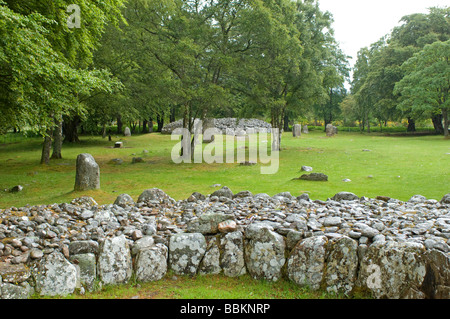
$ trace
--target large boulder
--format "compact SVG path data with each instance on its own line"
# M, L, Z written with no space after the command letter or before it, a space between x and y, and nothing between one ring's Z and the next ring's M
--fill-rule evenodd
M92 155L85 153L77 155L76 168L76 174L74 190L77 191L82 191L100 188L100 171L99 166L96 162Z
M141 249L137 255L135 264L135 268L136 280L144 282L156 281L162 279L167 272L168 248L164 245L159 243L145 249Z
M246 269L244 255L244 234L240 231L236 231L227 234L221 237L220 242L220 247L221 251L220 262L221 267L225 276L232 277L237 277L242 275L246 273Z
M105 239L100 246L100 252L98 258L98 274L101 281L105 284L116 284L127 283L131 277L132 273L132 261L130 248L125 235Z
M41 260L36 268L32 269L36 284L36 291L42 296L64 296L73 293L79 282L79 275L77 271L77 268L66 259L62 253L56 251L46 256L43 260Z
M314 181L328 181L328 176L322 173L313 173L309 174L305 174L300 177L299 180Z
M207 249L199 267L199 274L218 274L221 272L220 259L220 250L219 246L218 237L214 236L214 237L210 239L207 245Z
M194 275L196 274L200 263L206 252L207 244L204 236L199 233L180 233L171 236L169 243L169 262L170 266L176 274L185 275Z
M327 237L323 236L317 236L313 237L309 237L301 241L294 247L288 260L287 267L288 278L298 285L308 287L312 290L318 290L322 282L324 273L325 266Z
M343 235L342 237L330 240L327 245L326 269L324 279L326 290L330 292L349 294L353 289L357 278L358 262L358 243L354 240Z
M425 247L420 244L412 242L401 242L390 241L386 242L376 242L370 245L361 262L358 280L358 286L368 289L375 298L397 299L411 297L424 297L421 293L417 294L424 280L426 273L426 264L422 257L425 252Z
M336 194L332 197L332 200L339 201L348 201L359 200L359 197L353 193L347 192L340 192Z
M245 232L246 243L245 245L244 254L247 268L251 276L256 279L264 279L274 281L281 279L281 270L285 263L285 242L283 236L273 231L273 228L263 223L255 223L248 226Z

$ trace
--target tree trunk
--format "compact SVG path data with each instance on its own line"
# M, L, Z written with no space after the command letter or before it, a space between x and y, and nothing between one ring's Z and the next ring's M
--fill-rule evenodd
M157 126L158 124L157 132L161 132L164 125L164 117L159 115L157 115Z
M40 164L44 164L48 165L50 161L50 154L52 147L52 130L47 130L46 134L44 138L44 141L41 155L41 159Z
M175 122L175 105L172 105L171 108L169 121L171 122L169 123Z
M72 118L65 118L63 121L64 141L73 143L74 142L79 142L78 133L78 126L80 122L80 120L79 116L75 116Z
M408 123L407 132L415 132L416 130L415 124L415 120L411 118L408 117Z
M147 126L148 121L144 119L143 122L142 128L142 132L145 134L148 133Z
M53 137L54 137L53 144L53 152L51 158L52 159L61 159L62 157L62 144L63 140L62 133L62 118L57 124L57 125L54 130Z
M102 138L106 138L107 134L106 128L106 124L103 124L102 131Z
M435 133L440 135L444 134L444 127L442 124L443 116L442 112L441 114L438 114L434 115L431 117L435 131Z
M117 118L117 134L122 134L123 124L122 120L122 116L120 115L118 115Z
M444 123L444 134L445 138L449 139L449 127L448 110L444 108L442 110L442 115Z
M149 128L149 133L152 133L153 131L153 124L154 126L153 121L150 117L148 124Z
M289 117L287 113L286 113L284 117L284 130L285 132L289 132L290 131L289 126Z

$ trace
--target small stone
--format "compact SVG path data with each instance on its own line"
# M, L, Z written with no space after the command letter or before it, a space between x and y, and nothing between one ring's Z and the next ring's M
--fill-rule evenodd
M235 221L233 220L227 220L218 224L218 228L219 232L223 233L227 233L236 231L237 229L237 225Z

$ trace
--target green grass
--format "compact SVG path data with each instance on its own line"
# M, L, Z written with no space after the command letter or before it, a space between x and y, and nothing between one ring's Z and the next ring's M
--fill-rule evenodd
M0 207L61 203L83 195L90 195L100 204L112 203L119 194L127 193L136 199L143 190L154 187L160 188L177 200L188 198L195 190L208 195L215 190L209 186L216 184L226 185L235 193L249 189L253 194L266 192L269 196L286 190L295 196L307 191L311 198L325 200L340 191L349 191L361 196L374 197L380 195L405 200L416 194L440 200L442 196L450 192L450 141L440 136L429 136L411 137L341 132L335 137L327 139L322 131L315 131L294 139L290 132L283 135L279 171L273 175L260 175L261 163L254 166L240 166L236 163L230 164L174 164L170 156L172 148L179 141L172 141L169 135L151 134L117 138L110 142L100 137L82 137L80 144L64 144L63 149L63 159L53 161L47 166L39 164L42 142L40 138L21 139L15 142L0 144ZM85 152L92 154L100 165L101 173L101 189L87 192L73 192L76 156ZM315 172L322 172L329 176L329 182L312 182L292 180L302 175L301 165L313 166ZM15 194L2 191L18 184L23 185L25 190ZM132 156L142 156L146 163L131 164ZM123 158L124 164L116 166L107 163L114 158ZM113 150L114 140L124 141L125 148ZM351 179L350 183L343 183L344 178ZM368 148L372 152L362 152ZM149 150L147 155L142 150Z
M321 291L312 291L306 287L301 287L290 281L283 279L276 282L271 282L263 280L256 280L247 274L239 277L232 278L221 275L198 275L194 277L186 276L175 276L170 270L164 278L158 281L146 283L140 283L131 281L127 284L106 286L93 292L87 292L83 295L75 293L61 298L74 299L157 299L342 299L349 298L343 295L338 295ZM368 295L354 295L351 298L360 299L368 298ZM33 298L37 299L48 298L35 295ZM47 297L52 299L55 297Z

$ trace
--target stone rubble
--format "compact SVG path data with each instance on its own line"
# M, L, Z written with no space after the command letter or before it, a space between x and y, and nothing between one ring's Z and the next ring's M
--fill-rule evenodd
M152 281L162 279L170 268L176 275L221 274L234 278L247 273L256 279L277 280L286 278L301 286L349 295L357 291L366 291L376 298L433 298L450 299L450 194L445 195L440 201L416 195L406 202L382 196L373 199L346 192L338 193L327 201L311 200L306 193L296 197L287 192L272 196L244 191L235 194L226 185L209 195L194 193L187 199L176 201L158 188L145 190L135 202L127 193L119 195L114 204L98 205L92 197L79 197L68 203L5 208L0 210L0 298L26 299L33 293L50 296L90 291L103 284L119 284L128 282L134 273L138 281Z

